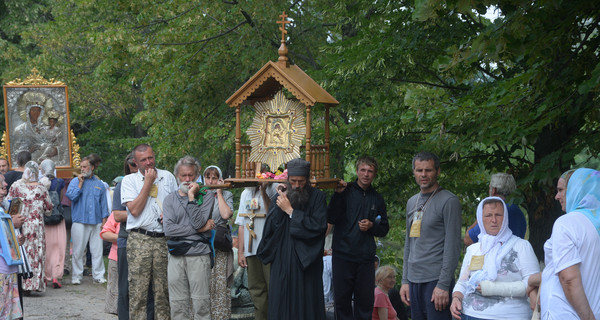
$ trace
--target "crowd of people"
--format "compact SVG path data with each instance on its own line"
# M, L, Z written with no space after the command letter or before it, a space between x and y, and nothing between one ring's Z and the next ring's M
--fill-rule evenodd
M339 181L328 203L326 194L310 185L310 163L300 158L287 162L287 178L276 183L261 183L242 192L235 221L239 241L233 241L230 221L234 215L234 195L225 189L221 168L211 165L203 170L196 157L183 156L171 171L155 168L155 153L149 144L140 144L124 157L123 177L115 180L114 190L94 174L102 161L95 153L81 159L80 173L68 182L56 177L55 164L47 159L38 165L26 150L17 154L17 168L9 172L6 160L0 159L1 205L7 213L13 202L20 203L20 209L11 216L27 263L20 267L9 265L0 257L0 319L23 318L22 296L45 291L47 285L61 289L68 236L72 247L71 284L81 284L87 252L91 265L91 275L97 284L106 284L105 312L118 314L119 319L231 319L232 296L241 294L233 288L236 264L248 273L234 282L247 287L254 309L254 319L408 319L513 319L600 319L600 212L600 171L584 168L566 172L558 180L556 197L566 214L555 222L550 239L544 244L545 264L543 271L530 243L525 239L526 219L520 208L505 201L517 187L513 176L503 173L492 175L487 196L478 204L475 223L462 233L462 209L458 197L440 185L440 159L431 152L419 152L412 160L413 175L420 190L406 203L406 227L400 288L396 289L396 269L388 265L380 267L376 252L376 238L386 237L390 229L385 200L372 185L379 169L376 159L366 156L356 160L356 181ZM107 273L103 259L103 240L111 243ZM55 219L67 207L71 212L70 230L64 219ZM464 257L456 279L460 257L466 246Z

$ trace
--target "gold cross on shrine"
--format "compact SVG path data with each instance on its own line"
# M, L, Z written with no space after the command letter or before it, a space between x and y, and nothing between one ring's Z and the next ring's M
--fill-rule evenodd
M277 24L281 24L281 27L280 25L279 29L282 33L282 42L286 41L285 40L285 34L287 34L288 33L285 27L286 27L286 24L290 24L291 22L287 20L288 15L285 14L285 11L283 11L283 14L278 16L283 20L281 20L276 22Z
M254 213L255 209L258 209L258 207L251 209L251 213L245 213L239 214L239 216L243 217L247 217L250 219L250 223L247 223L246 226L250 235L249 239L248 250L249 251L253 250L252 249L252 242L253 238L257 239L257 235L254 231L254 219L257 218L265 218L267 214L258 214Z

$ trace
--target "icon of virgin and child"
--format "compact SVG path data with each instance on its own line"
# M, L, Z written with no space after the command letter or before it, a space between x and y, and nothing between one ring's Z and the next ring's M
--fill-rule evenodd
M46 159L51 159L58 164L63 163L62 155L64 152L62 123L63 124L64 116L55 109L53 100L51 96L43 92L35 91L28 91L21 95L17 100L17 109L20 117L24 122L16 126L12 138L11 144L15 152L11 153L15 155L21 151L28 151L32 154L32 159L38 163Z

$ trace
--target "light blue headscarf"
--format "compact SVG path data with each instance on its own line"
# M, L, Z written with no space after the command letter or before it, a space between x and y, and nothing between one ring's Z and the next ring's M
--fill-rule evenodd
M576 170L570 178L567 185L566 200L566 212L569 213L575 211L582 213L591 221L599 234L600 236L600 171L586 168L582 168Z

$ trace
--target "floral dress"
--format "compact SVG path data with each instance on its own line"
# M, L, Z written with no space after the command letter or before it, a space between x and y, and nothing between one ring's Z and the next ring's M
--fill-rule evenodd
M44 282L45 246L44 214L51 212L53 206L46 188L39 184L26 184L22 180L18 180L11 186L8 197L9 199L20 198L23 203L21 210L21 214L26 218L21 228L21 232L25 237L25 241L23 246L28 257L33 274L32 278L23 280L23 290L27 290L44 292L46 286Z
M214 266L211 271L210 291L211 301L211 319L216 320L226 320L231 318L231 286L233 283L233 250L226 252L215 249L215 253ZM216 198L213 210L213 219L217 225L227 225L227 220L222 219L219 209L218 198ZM223 197L227 205L233 211L233 194L228 191L223 191Z

